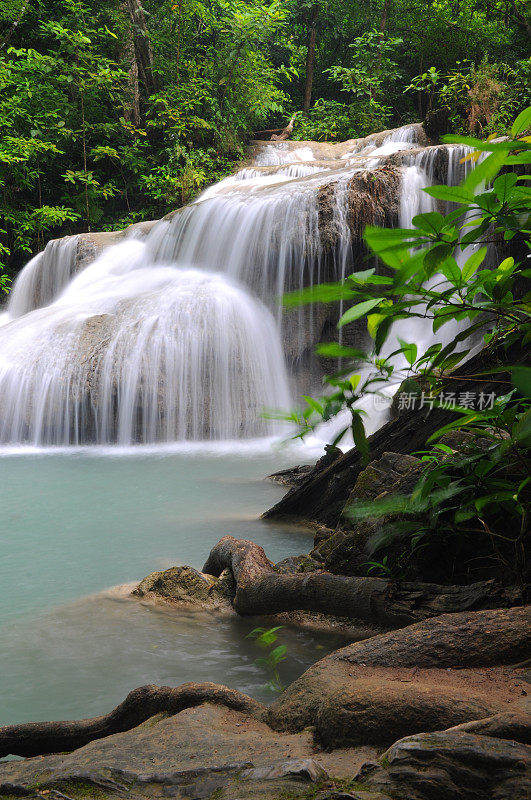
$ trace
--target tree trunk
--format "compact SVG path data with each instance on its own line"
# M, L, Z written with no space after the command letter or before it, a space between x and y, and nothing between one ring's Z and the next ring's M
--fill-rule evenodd
M3 39L0 43L0 51L4 49L8 44L16 30L21 21L24 14L29 3L29 0L25 0L22 5L17 18L8 29Z
M140 92L144 100L157 91L157 85L155 77L153 73L153 58L151 44L141 0L126 0L127 8L131 22L134 52L138 75L138 83L140 88Z
M124 117L127 122L131 122L137 127L140 123L140 92L138 66L135 53L133 30L133 24L130 14L127 0L120 0L119 6L122 13L128 17L126 24L124 40L122 44L122 57L128 65L128 77L127 84L129 99L129 104L124 109Z
M308 28L308 45L306 63L306 77L303 102L303 113L307 116L309 112L311 101L315 60L316 28L316 23L319 11L319 5L314 5L311 10Z
M371 622L386 628L398 628L439 614L510 605L520 602L518 590L496 588L493 581L485 581L466 586L448 586L418 583L394 583L379 578L342 576L321 571L287 574L277 572L259 545L247 540L238 540L231 536L224 536L213 549L203 568L203 572L218 577L227 567L232 571L236 585L236 591L233 603L234 608L240 615L257 615L299 610L310 611Z

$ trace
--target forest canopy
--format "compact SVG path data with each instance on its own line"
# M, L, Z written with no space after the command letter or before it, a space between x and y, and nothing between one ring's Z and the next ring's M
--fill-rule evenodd
M11 275L51 237L95 229L120 229L131 223L159 217L189 200L209 183L229 173L243 156L245 143L259 130L281 128L293 116L295 139L343 140L419 120L436 107L447 106L452 130L480 135L503 133L520 110L531 103L530 25L523 0L371 0L367 2L288 0L0 0L0 178L1 188L0 261Z

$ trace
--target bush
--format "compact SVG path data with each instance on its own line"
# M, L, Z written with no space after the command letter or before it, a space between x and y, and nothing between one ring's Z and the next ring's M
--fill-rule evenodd
M321 399L307 398L307 408L288 417L299 424L298 436L304 436L323 421L347 410L351 420L334 441L335 445L350 431L366 462L369 458L369 445L365 436L362 411L357 404L360 397L381 393L385 382L414 380L426 387L426 399L434 406L448 403L442 395L448 374L468 356L470 337L482 336L492 352L524 353L531 340L531 293L521 290L531 273L525 261L531 246L531 189L525 184L531 176L517 174L531 159L531 137L523 135L531 126L531 107L514 121L510 140L493 142L453 136L445 139L475 147L470 156L477 164L460 187L435 186L423 190L436 199L453 204L454 210L444 215L436 211L415 216L412 229L366 228L364 240L383 266L384 275L372 268L353 273L341 284L326 284L286 296L286 305L341 300L351 304L338 322L339 329L365 317L374 344L371 353L332 343L319 346L319 354L342 359L341 371L324 379L329 390ZM475 555L493 560L498 574L523 583L526 571L525 552L528 540L531 493L531 367L505 366L499 370L512 372L513 388L490 404L471 405L454 396L455 420L432 437L434 441L450 430L462 430L471 436L468 452L455 454L443 446L426 456L427 468L411 497L351 508L352 517L402 515L399 526L394 519L371 544L385 571L446 552L452 564L465 552L468 563ZM445 347L438 343L419 350L417 343L400 340L390 356L382 356L383 347L393 335L393 323L416 316L431 324L434 334L451 320L461 320L462 328ZM492 268L486 261L488 241L508 242L519 259L508 255Z

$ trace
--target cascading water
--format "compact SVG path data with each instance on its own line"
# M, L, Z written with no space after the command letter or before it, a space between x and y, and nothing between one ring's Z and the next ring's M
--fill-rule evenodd
M108 251L75 278L55 302L7 325L3 330L0 358L0 439L5 442L29 441L38 444L75 444L87 441L127 444L134 441L148 442L193 439L233 439L266 434L267 427L260 414L263 407L289 406L289 392L275 322L265 307L224 276L198 270L149 264L144 243L132 240Z
M352 181L358 173L370 174L363 190L368 210L376 208L372 187L402 175L395 198L396 212L384 211L399 224L407 227L414 215L430 209L431 199L420 190L431 182L430 162L419 155L419 126L407 126L391 133L341 145L284 142L259 146L253 164L207 190L195 202L157 223L143 240L131 237L105 250L91 265L81 267L76 257L78 237L54 241L25 267L14 286L0 338L0 442L41 444L120 443L242 438L271 434L275 427L260 416L263 408L290 408L286 357L293 373L305 361L327 325L333 328L338 317L324 316L321 308L301 308L286 318L277 300L286 291L344 277L356 264L356 236L365 220L352 219ZM301 379L307 391L316 388L310 369Z
M46 305L51 302L68 283L75 269L76 257L78 242L78 236L72 236L48 242L43 252L36 255L26 266L19 275L15 282L9 297L8 311L10 318L20 317L32 310Z

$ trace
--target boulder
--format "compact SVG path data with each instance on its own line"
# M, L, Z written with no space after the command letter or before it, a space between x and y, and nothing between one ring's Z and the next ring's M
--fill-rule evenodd
M320 470L330 465L342 455L342 451L339 448L332 445L324 445L325 454L313 465L298 465L292 468L282 470L268 476L268 479L285 486L293 486L298 484L306 478L311 472Z
M531 637L531 616L527 607L446 614L348 645L316 663L288 687L269 709L268 720L278 730L301 730L309 725L316 725L320 738L337 745L341 730L346 730L347 741L383 741L371 719L371 702L375 718L387 726L385 734L388 742L397 737L439 727L447 727L505 710L507 702L516 701L521 697L524 669L488 670L483 668L521 662L529 652ZM391 705L391 695L397 701ZM431 718L430 704L434 705Z
M493 695L488 682L478 686L477 674L471 671L426 670L422 671L356 667L343 672L343 679L334 690L331 685L319 704L316 722L316 732L320 742L328 748L370 743L385 746L413 732L441 730L450 726L489 716L504 700Z
M200 572L189 566L176 566L160 572L155 572L144 578L132 592L134 596L147 600L167 602L176 605L182 604L205 610L230 612L232 608L230 595L231 589L231 576L227 574L220 576L219 580Z
M445 731L432 733L423 733L405 738L392 745L382 758L382 766L375 768L373 764L362 769L356 778L371 787L381 790L399 800L516 800L528 800L531 790L530 760L531 748L514 741L458 732Z
M310 572L322 568L322 565L315 559L308 555L301 554L303 555L287 557L275 565L275 570L284 574L292 574L300 572Z
M497 714L493 716L464 723L449 729L449 731L477 734L497 738L514 740L524 744L531 745L531 703L527 701L522 704L522 710L508 711Z
M346 751L338 756L316 753L310 732L293 735L276 733L250 713L205 703L173 715L157 714L131 730L96 740L72 752L0 763L0 797L33 795L33 788L38 783L40 795L55 800L62 797L88 798L127 797L133 800L157 797L172 797L205 800L213 797L226 800L276 800L283 796L294 798L307 796L308 789L327 782L331 769L343 779L359 769L362 763L377 754L370 750Z
M348 515L348 508L355 508L357 503L379 500L393 495L410 494L417 482L424 466L420 459L404 454L386 452L378 459L373 461L360 472L346 503L338 525L333 534L319 544L312 553L313 557L322 562L326 569L337 574L363 574L367 571L365 564L371 558L366 544L381 528L383 524L389 522L390 516L377 520L371 519L352 521Z
M314 469L314 465L308 465L297 465L291 468L279 471L267 476L268 479L282 486L295 486L308 476L310 472Z
M478 667L505 664L515 664L529 657L531 646L531 616L529 606L445 614L347 646L329 657L355 664L414 667Z

